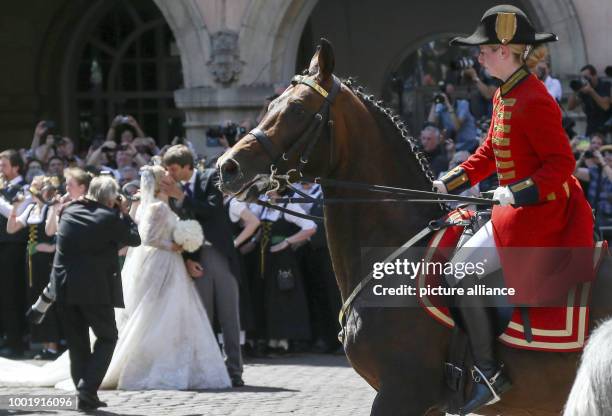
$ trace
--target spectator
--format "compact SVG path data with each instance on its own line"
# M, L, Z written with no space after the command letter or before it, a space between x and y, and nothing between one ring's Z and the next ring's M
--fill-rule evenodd
M421 144L425 154L430 163L431 168L436 178L443 171L447 169L448 161L446 156L441 146L441 135L440 131L436 126L428 125L421 131L420 138Z
M53 156L48 160L47 171L47 175L51 176L55 176L62 177L65 166L64 159L59 156Z
M544 83L550 95L560 104L562 97L562 89L561 82L557 79L552 77L550 73L550 69L548 64L546 61L542 61L537 64L536 70L536 74L540 80Z
M36 159L30 159L26 165L25 170L25 178L24 178L27 183L31 183L35 176L43 176L45 173L42 162Z
M597 72L593 65L588 64L581 69L581 74L584 85L579 89L571 94L568 100L568 110L574 110L580 104L582 104L583 110L587 118L586 136L590 136L596 131L602 129L609 117L610 103L610 91L611 87L609 82L598 80Z
M595 211L596 223L596 227L602 229L605 238L609 241L612 236L612 145L606 145L593 152L594 165L590 167L577 167L575 174L578 179L588 183L588 189L587 196L592 207ZM584 153L581 157L583 159Z
M478 146L476 127L474 116L470 113L470 105L468 101L464 99L456 99L456 89L454 84L448 82L442 84L443 92L439 93L443 100L441 103L434 100L429 115L428 122L439 125L447 131L449 136L454 138L456 150L463 150L472 151Z
M0 154L0 172L4 183L0 198L0 270L2 270L2 277L0 281L0 317L6 337L5 347L0 350L0 356L11 358L22 357L24 349L23 339L26 329L26 324L24 314L26 307L26 296L25 261L27 234L25 230L15 234L8 234L7 229L8 217L20 215L27 206L26 201L15 211L11 204L12 200L22 192L26 184L22 177L23 161L16 150L6 150Z
M74 143L71 139L67 137L62 137L59 141L56 147L56 152L57 156L61 157L69 167L83 167L84 163L74 152L75 148Z
M20 202L16 202L13 206L13 210L7 224L7 232L12 235L25 228L29 231L27 248L25 254L27 258L26 267L26 280L28 284L27 290L29 302L34 303L48 283L55 250L55 236L48 236L45 232L45 224L51 212L49 203L54 196L59 184L54 182L56 178L37 176L32 182L30 189L35 203L29 205L20 216L15 215L19 209ZM56 310L53 305L47 312L47 316L41 325L30 325L31 342L42 343L44 348L33 359L51 360L58 357L58 343L60 339L60 321Z
M146 137L143 130L133 116L125 115L117 115L113 120L106 136L106 140L116 142L116 136L119 131L120 137L119 143L124 144L132 143L137 136L142 138Z
M476 119L487 118L491 118L492 114L492 99L500 83L489 75L484 68L482 68L478 62L478 56L480 52L478 48L474 48L473 58L475 62L474 67L466 68L463 72L463 77L468 80L475 89L470 89L470 105L472 113Z
M80 168L69 168L64 171L66 194L59 199L59 204L55 204L51 205L50 212L46 220L45 231L48 236L52 236L56 234L59 218L59 212L61 207L68 202L78 199L86 194L93 176L89 173Z

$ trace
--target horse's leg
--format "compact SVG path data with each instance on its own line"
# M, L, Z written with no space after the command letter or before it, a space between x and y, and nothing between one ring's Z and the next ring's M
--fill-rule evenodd
M433 400L423 396L422 392L401 380L397 379L386 383L383 381L373 403L370 416L413 416L436 415L441 415L444 413L431 413L430 408Z

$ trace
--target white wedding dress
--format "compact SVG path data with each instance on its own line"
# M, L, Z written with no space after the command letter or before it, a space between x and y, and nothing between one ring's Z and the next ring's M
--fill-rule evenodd
M122 272L125 309L116 309L116 319L119 332L119 339L101 389L139 390L162 389L182 390L189 389L217 389L230 387L231 383L219 348L193 281L188 275L181 255L170 250L172 243L172 232L178 219L165 202L153 199L148 204L143 203L138 218L142 245L129 250ZM75 389L70 376L68 352L56 360L41 366L0 358L0 386L53 386L64 389Z

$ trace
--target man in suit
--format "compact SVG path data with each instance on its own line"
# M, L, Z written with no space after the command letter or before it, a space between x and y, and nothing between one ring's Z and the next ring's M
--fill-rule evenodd
M240 343L239 293L238 278L240 274L238 257L233 243L232 230L228 215L223 204L223 197L216 185L218 179L214 169L207 169L202 172L195 170L193 154L187 146L175 145L168 149L163 158L163 162L169 174L162 182L160 189L170 197L170 206L182 218L194 218L201 224L205 237L211 244L203 246L199 252L185 254L186 265L191 276L195 278L195 282L212 325L216 311L223 335L227 369L234 387L240 387L244 385L242 378L243 366Z
M97 397L97 392L110 363L118 337L114 311L114 307L124 307L121 280L118 261L118 250L124 246L139 246L140 238L135 223L129 218L127 203L118 199L118 185L112 177L105 175L93 179L86 197L72 202L65 206L60 215L57 234L57 247L49 285L27 315L34 323L42 321L44 314L53 300L57 301L64 326L71 364L71 375L78 392L78 408L84 410L92 410L106 405ZM91 353L89 333L90 326L97 339Z
M23 356L24 346L23 338L26 331L26 323L24 317L24 313L26 309L26 254L27 228L13 234L8 234L7 229L8 216L19 216L27 206L26 200L14 212L11 201L24 191L26 184L22 176L23 168L23 162L18 152L14 150L6 150L0 154L0 174L3 179L2 189L0 189L0 269L2 273L0 280L0 316L2 320L1 325L7 337L5 347L0 350L0 356L11 358L17 358Z

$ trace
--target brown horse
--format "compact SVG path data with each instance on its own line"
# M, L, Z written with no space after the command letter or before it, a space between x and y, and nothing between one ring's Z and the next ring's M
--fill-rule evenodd
M284 169L302 167L305 174L348 181L410 188L431 191L432 177L426 161L395 116L348 81L342 83L336 96L324 98L339 81L333 76L334 56L331 45L323 38L305 77L294 83L273 102L256 130L242 139L218 161L221 189L250 200L270 188L270 169L283 173ZM346 320L344 347L352 366L378 392L370 413L383 416L439 414L444 405L443 368L451 332L434 321L422 309L367 307L361 304L358 296ZM416 234L431 220L441 217L445 212L436 204L343 203L325 206L325 226L334 268L343 299L360 283L360 256L362 247L400 246ZM481 411L486 415L558 415L571 389L580 353L537 353L508 348L500 344L498 350L514 382L514 387L496 404ZM326 134L326 128L312 129L314 114L326 105L330 106L331 134ZM333 187L324 187L325 198L363 198L365 192ZM612 297L612 285L600 278L593 297L603 299ZM612 312L608 310L591 311L591 324ZM300 162L309 144L313 144L309 160ZM610 277L612 269L608 260L601 271Z

